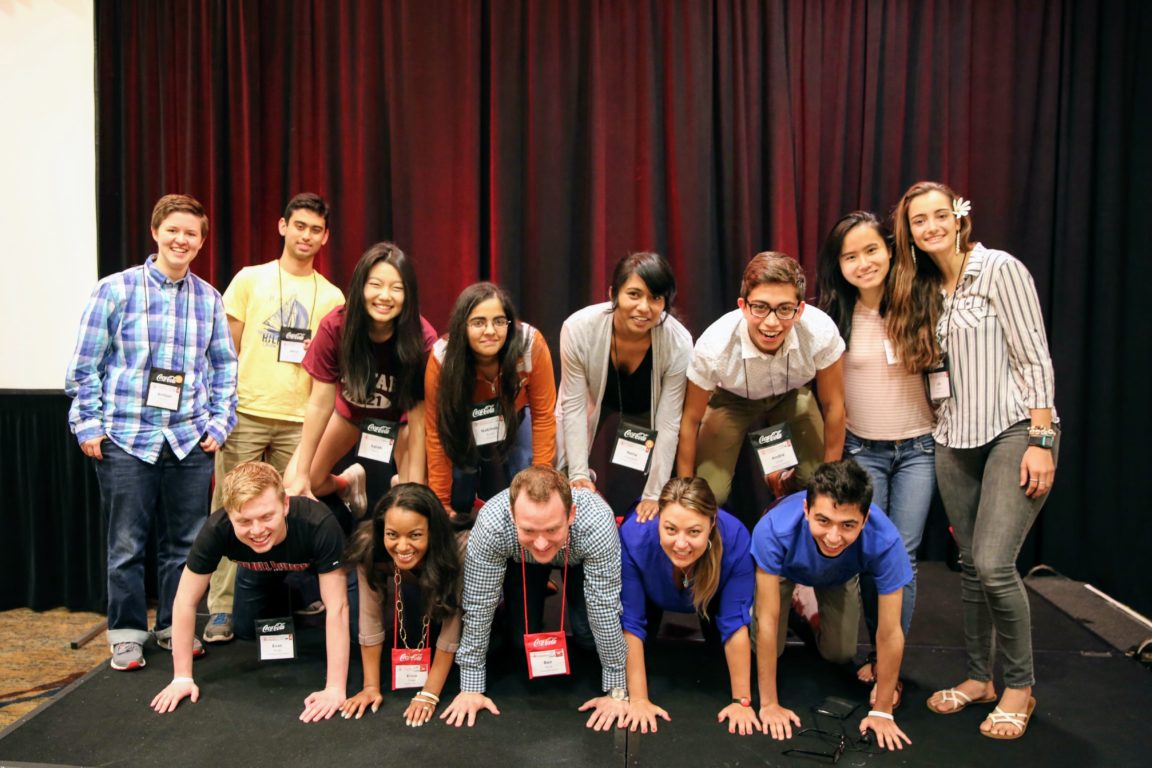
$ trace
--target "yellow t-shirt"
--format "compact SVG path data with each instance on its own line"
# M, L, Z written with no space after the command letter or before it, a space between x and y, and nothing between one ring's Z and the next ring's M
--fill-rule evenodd
M307 327L315 334L321 319L334 308L345 304L342 292L316 271L308 277L295 276L281 270L277 260L260 265L242 268L222 296L227 316L245 323L239 353L238 380L238 411L249 415L302 423L310 389L310 376L299 364L277 361L280 326Z

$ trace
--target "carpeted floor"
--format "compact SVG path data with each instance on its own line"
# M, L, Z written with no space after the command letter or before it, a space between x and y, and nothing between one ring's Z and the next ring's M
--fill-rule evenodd
M0 612L0 728L7 726L38 707L66 686L106 660L109 655L103 632L80 650L72 650L69 644L105 618L101 614L72 612L62 609L40 612L22 609Z

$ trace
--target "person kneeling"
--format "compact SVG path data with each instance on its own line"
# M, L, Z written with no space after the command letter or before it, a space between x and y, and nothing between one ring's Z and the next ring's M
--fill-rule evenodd
M223 508L211 514L191 548L174 599L172 646L174 674L172 682L152 700L151 706L157 713L171 713L186 696L196 703L200 692L192 677L192 649L197 607L221 558L226 556L238 564L235 603L236 635L250 640L269 591L276 586L286 596L285 575L310 569L318 573L321 595L326 608L327 679L325 688L307 696L300 719L308 723L330 718L345 701L349 651L349 611L347 599L347 578L341 561L344 539L342 528L325 505L307 497L287 497L280 474L269 464L254 461L239 464L223 479L222 496Z
M741 522L718 507L707 481L697 478L673 478L664 486L658 501L658 520L651 524L640 523L635 513L624 522L620 532L622 551L622 623L628 650L626 669L631 700L628 726L643 733L657 731L657 717L671 720L666 711L649 700L643 647L648 630L654 635L659 627L659 615L663 610L698 614L705 637L710 645L723 645L731 683L731 702L718 713L719 723L727 720L729 732L747 735L761 729L760 723L751 705L751 647L749 631L754 584L754 567L750 552L750 536Z
M779 703L776 684L777 657L782 653L787 631L787 616L794 584L813 586L819 606L820 622L817 644L823 658L845 664L854 656L860 616L857 579L862 572L873 576L879 594L875 704L860 724L861 735L873 729L882 748L899 749L911 741L896 724L891 711L905 642L900 623L902 588L912 580L911 564L897 529L879 509L871 505L872 485L867 472L851 459L821 464L814 473L807 490L785 498L759 521L752 534L752 554L757 564L755 616L762 730L776 739L791 738L793 724L800 726L799 716Z

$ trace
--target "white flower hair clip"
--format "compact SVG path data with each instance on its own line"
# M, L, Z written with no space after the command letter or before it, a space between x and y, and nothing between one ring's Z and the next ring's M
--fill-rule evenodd
M960 243L961 235L959 223L960 219L970 214L972 206L971 201L958 196L953 200L952 211L957 220L958 224L956 235L956 253L961 253Z

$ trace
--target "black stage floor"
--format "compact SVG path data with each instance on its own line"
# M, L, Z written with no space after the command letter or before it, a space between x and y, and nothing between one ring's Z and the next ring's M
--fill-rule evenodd
M651 644L647 653L651 697L673 717L654 735L588 732L576 707L596 692L600 669L594 655L573 653L573 676L527 681L522 658L497 652L489 671L490 693L503 713L498 718L484 714L475 729L454 729L437 722L419 729L405 728L401 715L407 695L391 693L378 713L357 721L334 720L308 726L297 721L303 698L324 683L322 632L301 632L301 658L290 662L258 663L254 644L237 642L214 648L195 664L202 700L163 717L149 711L148 701L172 676L168 657L152 648L147 668L120 674L101 666L46 705L0 734L0 765L197 766L366 766L416 764L450 767L541 765L604 766L805 766L816 761L783 754L789 747L823 751L830 746L818 738L776 742L765 736L734 737L714 721L728 697L724 659L689 641L671 639ZM977 707L949 717L932 714L923 703L931 691L958 682L964 671L960 629L958 576L937 563L922 565L919 604L904 663L905 703L896 716L914 743L901 752L877 754L874 747L848 745L839 766L1144 766L1152 764L1152 678L1146 669L1109 646L1043 598L1032 594L1038 707L1026 737L1016 742L996 741L979 736L976 728L990 707ZM801 715L804 725L853 734L861 712L844 722L813 714L811 707L832 694L865 704L867 692L847 671L833 668L802 645L790 645L780 663L782 701ZM360 690L359 656L354 652L348 691ZM458 690L454 673L445 691Z

